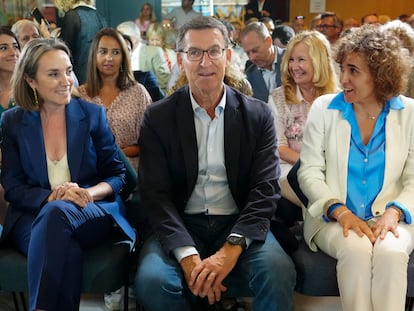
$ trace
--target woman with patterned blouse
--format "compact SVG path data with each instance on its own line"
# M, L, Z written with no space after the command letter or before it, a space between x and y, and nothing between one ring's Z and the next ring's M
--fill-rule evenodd
M272 91L269 99L269 103L273 110L275 118L275 122L278 138L278 148L280 156L281 174L280 180L282 196L301 206L287 183L286 176L294 163L298 160L302 144L303 131L311 104L319 96L324 94L337 92L337 78L334 71L331 56L331 47L325 36L316 31L304 31L293 37L289 42L281 64L282 78L282 85Z
M150 96L144 87L140 84L136 82L131 69L129 54L125 41L120 33L114 29L110 28L104 28L96 34L90 49L87 72L87 82L78 88L79 96L84 99L106 107L107 116L109 124L118 144L130 160L132 165L137 169L139 152L138 140L140 127L140 122L146 108L152 101Z

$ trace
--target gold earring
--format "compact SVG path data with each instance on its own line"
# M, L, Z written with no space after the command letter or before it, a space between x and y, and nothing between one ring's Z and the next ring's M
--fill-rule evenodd
M36 89L34 87L32 88L34 97L35 107L39 107L39 103Z

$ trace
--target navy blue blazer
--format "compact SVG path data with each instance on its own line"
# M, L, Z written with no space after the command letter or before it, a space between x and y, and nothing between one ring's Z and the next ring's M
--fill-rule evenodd
M118 149L113 135L109 128L104 109L97 105L89 103L80 99L72 99L66 107L67 155L71 181L78 183L80 187L88 187L103 181L111 185L115 194L113 198L96 202L113 217L115 221L130 239L135 242L135 233L125 218L126 210L120 198L119 193L124 184L125 168L123 163L119 160ZM3 139L1 143L2 159L1 182L5 191L5 199L10 203L3 233L7 234L17 219L24 213L37 213L51 192L47 170L47 163L39 111L32 112L16 107L3 113L1 125Z
M262 75L261 68L254 64L250 62L245 71L246 77L250 83L252 87L253 91L253 97L257 98L265 102L268 102L269 93L272 92L267 87ZM276 87L281 86L282 82L281 81L281 74L280 67L284 53L284 50L280 49L275 46L277 53L277 61L275 71L276 69Z
M133 73L136 81L142 84L146 89L150 95L152 99L153 102L157 101L163 98L164 98L165 94L164 93L160 88L156 77L152 71L134 71Z
M193 239L187 231L182 220L185 207L194 188L198 173L198 151L193 112L187 85L169 96L147 107L141 126L140 148L139 182L143 205L147 210L150 222L164 250L168 254L175 248L183 246L195 246ZM230 191L240 211L240 215L232 231L258 241L264 241L269 230L270 220L276 209L276 200L280 198L278 180L280 174L279 161L276 145L276 136L272 113L267 105L256 99L247 97L226 85L227 98L224 113L224 136L225 164Z

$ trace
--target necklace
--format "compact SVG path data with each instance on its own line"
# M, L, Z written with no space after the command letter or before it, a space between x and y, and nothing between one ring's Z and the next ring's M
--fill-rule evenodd
M355 105L353 108L356 115L360 120L365 119L373 121L377 120L381 113L382 109L382 107L379 111L377 108L369 109L360 108L356 110L355 109ZM370 113L369 111L366 110L371 110L375 113ZM375 110L378 110L376 113Z

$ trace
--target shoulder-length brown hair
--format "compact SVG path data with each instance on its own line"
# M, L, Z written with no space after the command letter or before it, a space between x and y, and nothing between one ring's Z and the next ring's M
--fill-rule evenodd
M87 68L86 87L86 91L89 97L94 97L98 95L103 83L101 76L97 67L97 55L99 43L102 37L106 36L114 38L117 41L121 48L122 57L121 68L116 82L117 86L120 90L125 90L136 83L131 67L131 63L128 49L125 40L120 32L112 28L103 28L96 34L90 47Z
M321 95L331 93L337 93L337 78L333 67L331 55L331 48L329 42L324 35L317 31L304 31L295 35L289 42L281 64L282 80L286 102L292 104L299 103L299 100L296 95L296 84L289 71L289 61L294 47L299 43L305 44L308 48L310 60L311 60L314 72L312 82L314 86L314 92L315 98Z
M12 95L16 104L26 110L33 111L39 110L39 106L37 102L42 103L42 98L35 99L33 90L25 79L29 78L35 79L37 74L39 61L42 56L47 52L55 50L60 50L65 52L70 58L70 51L63 41L55 38L37 38L28 42L23 49L11 79L12 90L13 94Z

